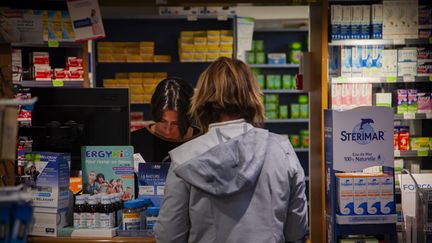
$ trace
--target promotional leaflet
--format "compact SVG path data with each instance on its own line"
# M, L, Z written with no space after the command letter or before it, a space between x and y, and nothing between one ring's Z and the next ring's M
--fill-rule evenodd
M76 41L81 41L97 39L104 38L105 34L98 2L97 0L68 0L67 2L68 8L71 18L73 28L75 33Z
M83 184L83 194L92 194L105 193L110 194L117 193L121 193L122 200L129 200L133 199L135 194L134 179L134 175L133 146L85 146L81 149Z

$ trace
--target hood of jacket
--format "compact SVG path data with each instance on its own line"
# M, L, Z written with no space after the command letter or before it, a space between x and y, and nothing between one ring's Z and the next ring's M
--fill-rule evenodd
M225 196L237 193L249 188L254 185L259 176L265 160L266 147L268 143L269 133L266 129L253 128L244 133L219 144L211 148L205 152L181 164L174 169L176 175L192 185L210 194L217 196Z

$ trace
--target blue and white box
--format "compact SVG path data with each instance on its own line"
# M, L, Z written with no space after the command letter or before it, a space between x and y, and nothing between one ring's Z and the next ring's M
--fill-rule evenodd
M372 45L371 56L371 75L369 76L377 76L381 70L382 68L382 54L383 46L379 45L374 45L373 47Z
M380 198L381 210L381 214L396 214L395 210L394 193L394 178L391 176L384 176L382 177L381 178L381 194Z
M342 215L354 215L354 182L352 177L350 177L344 173L338 173L337 175L336 173L337 187L337 195L338 209L338 213Z
M363 39L370 39L370 35L371 17L371 6L369 5L362 5L362 12L361 25L361 29L360 38Z
M331 5L331 36L332 40L342 39L341 38L341 33L342 13L342 6L340 5Z
M353 46L352 49L352 77L361 77L362 75L362 53L364 46Z
M138 171L138 181L139 197L148 198L152 201L154 205L161 205L163 200L166 181L167 176L170 164L166 163L157 163L147 162L145 163L140 163Z
M417 48L405 48L403 49L398 49L398 62L417 62L417 52L418 52Z
M342 47L341 50L341 76L344 77L351 77L352 67L352 51L351 47Z
M341 39L350 39L351 37L351 16L352 10L351 6L342 6L342 13L341 32Z
M371 215L375 215L380 213L380 202L381 186L380 188L381 182L381 178L377 176L371 176L367 177L367 214Z
M372 14L371 18L372 26L372 38L375 39L382 39L383 29L383 5L381 4L373 4L372 7Z
M366 178L364 177L359 177L355 176L353 182L354 180L354 213L357 215L366 215L367 213L367 187Z
M362 15L362 11L363 9L361 5L355 5L351 6L351 24L350 22L351 30L351 38L349 39L360 39L361 37L361 29Z
M372 46L368 45L369 46L363 46L362 49L361 62L362 72L362 76L364 77L368 77L371 75L372 61Z
M30 161L27 171L24 172L30 176L32 199L33 206L42 208L61 209L69 207L69 194L70 172L70 163L71 159L70 154L66 153L40 152L29 152L24 155L26 160Z
M284 53L268 53L268 64L286 64L286 54Z

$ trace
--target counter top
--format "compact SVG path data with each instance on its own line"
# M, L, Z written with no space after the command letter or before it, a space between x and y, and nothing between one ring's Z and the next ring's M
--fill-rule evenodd
M103 243L107 242L118 243L130 243L134 242L149 243L156 243L156 239L151 237L120 237L104 238L82 237L43 237L31 236L27 239L29 243L55 243L59 242L72 243Z

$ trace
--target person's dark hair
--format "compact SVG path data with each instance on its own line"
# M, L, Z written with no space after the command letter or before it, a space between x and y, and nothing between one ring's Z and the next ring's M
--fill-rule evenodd
M96 180L97 182L99 178L102 178L104 182L105 180L104 174L100 173L99 172L96 176Z
M153 118L155 122L159 122L162 120L163 112L166 109L176 111L178 112L178 121L179 131L182 139L185 135L187 130L191 125L191 121L188 115L188 111L190 106L191 98L194 91L191 85L186 81L182 79L175 77L168 77L160 82L157 86L151 100L151 109Z

